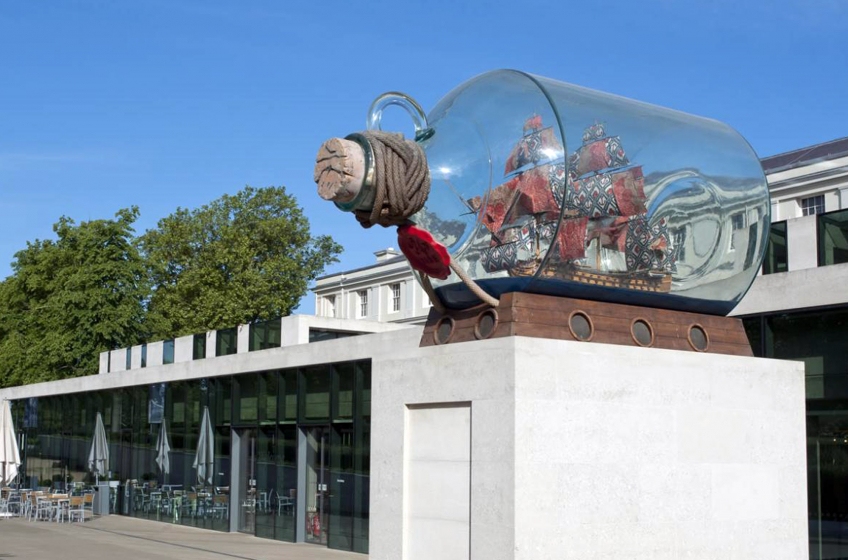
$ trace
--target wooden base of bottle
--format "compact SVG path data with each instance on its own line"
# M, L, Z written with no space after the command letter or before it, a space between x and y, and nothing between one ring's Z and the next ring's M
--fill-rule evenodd
M420 343L421 347L511 336L523 336L690 351L745 356L753 356L741 319L621 304L515 292L502 295L498 308L483 306L462 310L448 310L444 315L432 308Z

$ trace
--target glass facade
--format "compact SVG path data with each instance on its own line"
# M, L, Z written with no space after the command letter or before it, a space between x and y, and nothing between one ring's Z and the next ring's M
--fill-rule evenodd
M822 214L817 217L818 255L818 265L823 266L844 263L848 262L848 209Z
M113 513L222 531L242 531L275 540L312 542L339 549L368 553L370 433L370 360L259 372L14 401L13 410L23 439L22 456L25 485L35 487L72 488L95 482L86 465L97 413L102 414L110 445L110 473ZM163 438L162 421L170 448L166 467L157 451ZM212 448L209 454L197 453L202 438ZM202 457L214 457L208 465Z
M768 274L786 272L788 271L788 254L787 231L787 221L776 222L771 224L766 252L763 262L762 274Z
M806 378L807 442L808 474L807 478L810 560L816 560L848 557L848 480L848 343L848 308L840 308L749 317L744 320L755 356L801 361L805 362Z
M235 354L237 353L237 347L238 339L237 328L233 327L216 331L216 356L221 356Z
M277 348L281 346L281 321L278 317L277 319L249 324L249 351L262 350L272 348Z
M204 359L206 356L206 335L202 333L193 335L193 353L192 360Z
M163 341L163 364L170 364L174 363L174 359L175 343L174 339L171 339Z

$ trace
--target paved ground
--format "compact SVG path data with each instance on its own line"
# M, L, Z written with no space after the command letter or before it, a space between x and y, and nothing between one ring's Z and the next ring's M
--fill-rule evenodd
M318 545L284 543L237 533L225 533L122 516L112 515L87 521L83 524L75 523L30 522L19 519L0 519L0 559L13 558L32 560L159 560L178 558L182 560L225 560L229 559L262 560L367 560L367 555L331 550Z

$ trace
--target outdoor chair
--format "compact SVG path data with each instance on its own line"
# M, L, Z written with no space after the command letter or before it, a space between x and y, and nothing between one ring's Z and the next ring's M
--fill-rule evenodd
M257 509L261 512L268 512L270 509L270 497L268 491L261 491L258 495L257 502L256 500ZM272 489L269 493L273 493Z
M83 509L89 512L92 517L93 515L93 509L94 493L87 493L82 496L83 500Z
M284 511L290 514L294 513L295 498L294 497L295 493L291 489L288 496L283 495L285 494L277 493L277 515L281 515Z
M72 496L67 509L68 521L72 522L77 519L81 523L85 521L85 510L84 506L85 500L83 496Z
M212 513L213 517L217 517L220 513L222 519L224 518L229 519L229 512L228 495L214 495L212 498Z
M157 491L158 492L151 492L149 499L149 509L159 513L162 507L162 493Z
M187 515L194 518L197 514L198 502L198 496L196 492L189 492L184 495L182 502L182 511L183 516Z
M52 501L45 494L40 496L35 496L35 502L34 514L31 519L38 520L44 520L48 521L52 518L54 510Z

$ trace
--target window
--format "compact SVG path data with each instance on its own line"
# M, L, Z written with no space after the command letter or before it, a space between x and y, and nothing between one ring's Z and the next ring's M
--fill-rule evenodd
M130 370L132 365L131 358L131 348L127 348L126 351L126 357L125 362L126 360L125 366L126 364L126 370Z
M309 328L309 341L310 343L333 339L344 338L358 335L359 333L352 332L334 331L321 329Z
M237 353L237 331L235 327L231 328L218 330L216 336L216 356L221 356L235 354Z
M768 274L784 272L788 271L787 232L787 225L786 221L776 222L771 224L766 252L762 271L764 275Z
M175 343L174 339L170 339L163 342L163 364L174 364L174 347Z
M368 290L362 290L358 291L359 305L359 317L366 317L368 314Z
M332 317L336 317L335 301L336 295L331 295L324 298L325 302L325 316Z
M806 198L801 200L802 215L805 216L819 214L823 213L825 209L824 206L824 194Z
M249 351L262 350L272 348L277 348L281 346L281 320L278 318L263 322L252 323L249 327Z
M147 345L143 344L141 348L141 367L144 368L146 367L147 355Z
M730 246L729 248L732 252L736 247L736 231L742 230L744 228L745 220L745 214L741 212L731 216L732 230L730 236Z
M818 265L821 266L848 263L848 209L817 215L818 254Z
M206 335L207 334L203 333L193 335L193 360L204 359L206 356Z
M396 312L400 311L400 307L401 287L400 283L395 283L390 285L391 297L391 311Z

